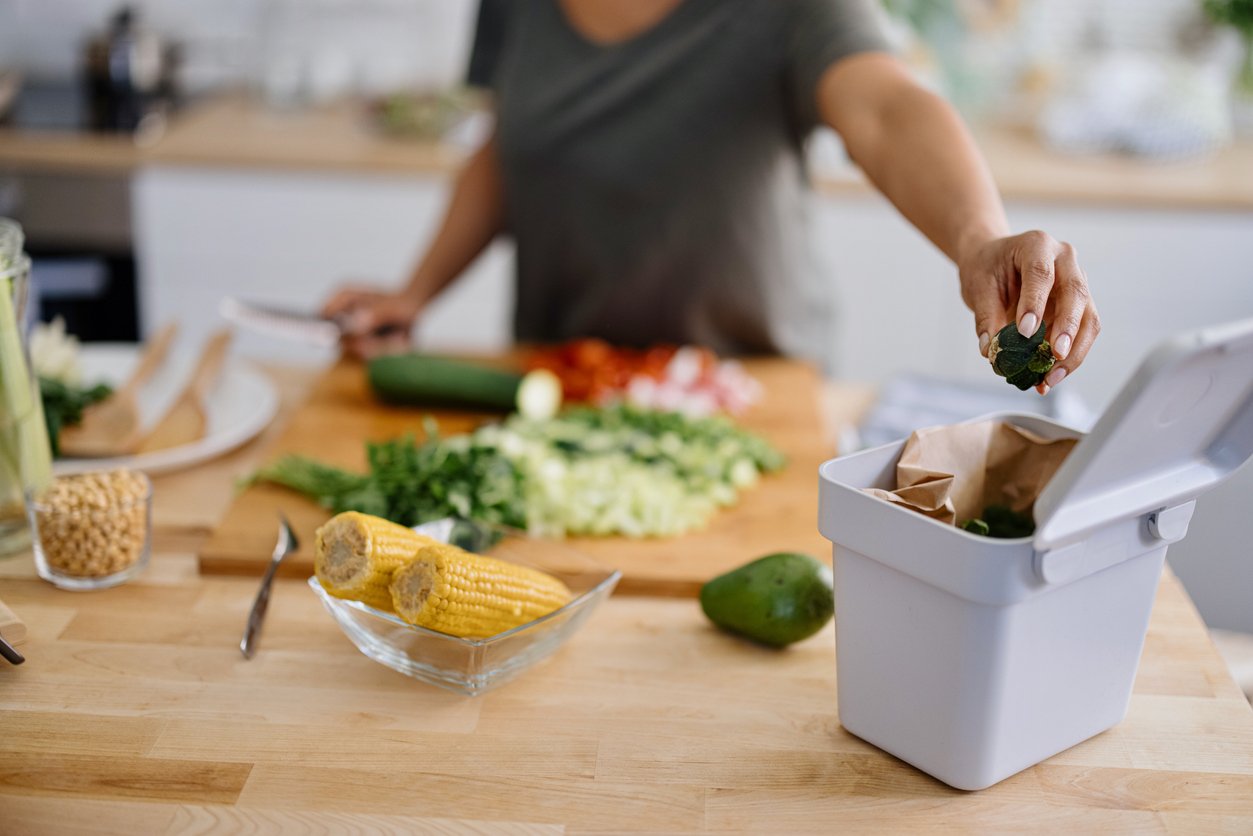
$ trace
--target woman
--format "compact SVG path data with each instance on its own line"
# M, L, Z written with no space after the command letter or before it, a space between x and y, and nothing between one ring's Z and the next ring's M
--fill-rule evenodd
M951 106L916 83L905 67L887 52L870 0L508 0L500 5L507 17L495 75L497 131L460 172L441 228L403 290L342 289L324 309L349 323L348 352L367 356L381 351L410 328L428 301L455 279L500 231L510 231L517 244L516 338L527 342L595 335L618 343L700 343L723 353L785 353L821 358L830 342L831 292L806 258L804 139L821 122L839 132L850 155L879 190L958 267L962 298L973 312L979 348L985 355L990 337L1011 320L1027 335L1045 321L1059 362L1039 389L1042 393L1080 366L1100 328L1074 248L1039 231L1011 234L994 182L967 132Z

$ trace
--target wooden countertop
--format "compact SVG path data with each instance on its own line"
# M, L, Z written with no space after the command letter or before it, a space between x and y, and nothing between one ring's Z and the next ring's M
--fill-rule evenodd
M362 106L346 104L317 109L286 112L269 109L241 95L224 95L204 101L176 116L163 139L141 150L125 139L0 130L0 167L47 170L121 170L150 164L260 168L285 171L391 174L450 174L464 157L465 150L446 144L414 142L382 137L370 129ZM1143 207L1253 211L1253 141L1244 140L1206 159L1176 163L1158 163L1113 156L1075 157L1048 151L1028 131L988 126L976 129L977 137L1006 199ZM851 167L818 175L819 190L833 194L863 194L871 191L859 172Z
M63 593L35 579L29 556L0 560L0 594L29 624L25 666L0 668L0 821L6 834L362 830L370 832L452 831L545 833L636 830L811 831L1131 832L1142 833L1243 832L1253 818L1253 713L1226 672L1193 607L1172 574L1162 578L1128 718L1116 728L978 794L952 790L842 731L836 714L834 642L831 628L783 653L760 649L714 631L690 600L614 597L558 655L515 682L479 698L460 697L403 677L366 659L349 644L301 581L278 581L256 659L244 662L236 649L256 579L200 577L193 556L203 520L230 499L230 478L255 464L264 440L209 467L156 479L158 547L148 572L128 585L96 593ZM283 375L285 416L308 386L310 375Z
M0 174L7 169L25 171L81 173L127 173L143 162L143 153L130 138L109 135L85 134L51 131L21 131L9 128L0 130Z
M369 824L385 832L503 828L531 832L750 830L760 832L903 831L1141 833L1245 832L1253 816L1253 713L1230 680L1177 581L1163 580L1128 718L1116 728L980 793L954 791L842 731L836 714L834 641L831 629L781 654L756 648L709 629L693 601L614 597L553 659L502 689L478 698L460 697L400 676L358 654L299 581L279 581L257 657L245 663L236 648L256 581L197 577L191 556L164 552L141 581L91 595L59 592L35 580L5 579L0 592L30 623L25 666L0 670L0 818L7 834L80 831L122 833L311 830Z

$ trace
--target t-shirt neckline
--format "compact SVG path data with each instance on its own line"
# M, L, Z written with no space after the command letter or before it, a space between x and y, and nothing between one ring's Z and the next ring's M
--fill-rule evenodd
M681 15L685 8L694 4L694 0L681 0L661 18L644 29L620 39L605 41L597 40L579 29L569 16L561 0L549 0L550 7L564 29L571 37L586 47L593 49L607 51L626 48L655 36L659 32L669 27L672 22Z

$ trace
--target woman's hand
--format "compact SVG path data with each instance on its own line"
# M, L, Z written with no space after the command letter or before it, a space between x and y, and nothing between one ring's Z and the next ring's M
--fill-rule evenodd
M339 322L344 333L341 343L344 351L351 356L364 359L401 350L410 344L412 328L421 307L410 295L360 287L346 287L336 292L323 307L322 315Z
M986 357L990 339L1012 320L1023 335L1033 335L1042 321L1050 324L1047 336L1058 361L1038 389L1042 395L1080 366L1100 331L1100 320L1089 291L1087 277L1079 265L1074 247L1039 231L1032 231L1017 235L987 240L970 248L958 258L962 298L974 314L980 350Z

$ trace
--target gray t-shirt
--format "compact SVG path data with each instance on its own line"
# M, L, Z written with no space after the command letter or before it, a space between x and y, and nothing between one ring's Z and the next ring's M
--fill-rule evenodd
M627 41L606 46L591 42L571 26L557 0L508 0L503 42L493 75L498 101L498 147L505 185L507 224L517 243L516 337L523 341L551 341L593 335L621 344L696 343L726 354L786 353L825 361L833 311L832 288L810 257L807 229L809 185L802 154L803 139L818 122L815 88L824 70L849 53L886 48L870 0L684 0L660 23Z

